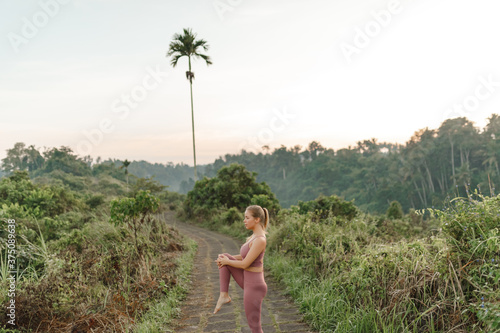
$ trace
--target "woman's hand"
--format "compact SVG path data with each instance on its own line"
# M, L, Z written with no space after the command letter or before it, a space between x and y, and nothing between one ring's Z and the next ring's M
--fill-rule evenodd
M219 269L223 266L220 264L220 256L222 255L219 254L217 259L215 261Z
M219 254L217 259L215 261L217 264L219 269L221 268L229 263L229 258L223 254Z

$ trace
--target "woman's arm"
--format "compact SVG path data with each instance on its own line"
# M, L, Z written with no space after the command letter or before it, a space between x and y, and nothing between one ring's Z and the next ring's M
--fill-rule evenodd
M266 240L262 238L257 238L252 242L252 246L244 260L231 260L224 255L219 256L217 262L221 265L227 265L238 268L242 268L244 269L250 266L264 249L265 249L266 245Z
M242 260L242 256L240 255L230 255L233 257L237 260ZM218 257L220 257L224 254L218 254Z
M220 269L223 265L221 263L220 265L219 257L220 259L222 255L223 257L223 254L219 254L217 259L215 261ZM233 256L236 260L240 261L242 260L242 256L240 255L233 255L232 258Z

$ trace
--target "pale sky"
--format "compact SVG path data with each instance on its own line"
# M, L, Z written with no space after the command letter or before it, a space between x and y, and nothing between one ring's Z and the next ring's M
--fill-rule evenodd
M213 65L207 67L202 60L192 62L196 78L193 85L197 157L198 164L210 163L220 156L241 151L260 151L260 146L305 145L314 140L329 148L340 149L365 139L376 138L381 142L404 143L420 128L437 128L444 119L465 116L482 128L492 113L500 113L500 44L498 40L500 4L497 0L393 0L389 1L343 0L194 0L184 1L162 0L0 0L0 159L19 141L38 148L68 146L81 156L193 164L189 83L186 79L187 59L182 58L174 69L165 56L173 35L188 27L208 42Z

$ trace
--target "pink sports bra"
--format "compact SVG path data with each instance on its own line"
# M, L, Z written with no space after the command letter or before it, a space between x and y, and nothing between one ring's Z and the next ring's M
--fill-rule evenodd
M263 262L262 260L264 256L265 248L254 261L248 266L251 267L261 267L263 266ZM246 243L241 246L240 250L240 254L242 257L242 259L245 259L250 249L249 244L249 242ZM259 237L266 237L264 236L256 236Z

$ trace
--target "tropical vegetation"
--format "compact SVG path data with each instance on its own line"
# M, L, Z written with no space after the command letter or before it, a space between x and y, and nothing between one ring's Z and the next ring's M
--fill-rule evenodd
M27 330L35 324L48 329L88 328L99 323L115 329L167 330L186 285L172 282L171 278L178 275L177 281L186 281L189 266L180 266L176 258L192 258L194 246L162 223L161 211L175 210L179 218L243 239L248 236L242 225L244 208L253 203L267 207L271 213L265 268L279 280L295 300L311 326L321 332L500 332L500 199L494 187L500 180L499 164L500 152L500 116L492 115L484 129L480 130L465 118L448 119L437 129L421 129L404 145L378 143L375 139L358 142L357 146L333 151L314 141L307 147L282 148L224 156L201 168L203 177L196 182L190 177L191 167L181 164L151 164L144 161L94 160L88 156L79 158L68 147L50 148L41 153L35 146L17 142L2 161L3 176L0 180L0 219L16 218L19 251L17 255L21 311L18 318ZM1 253L0 282L6 288L8 275L6 251L4 246ZM170 317L156 327L158 312L172 309ZM133 301L146 297L152 301L142 308ZM0 240L6 244L8 230L1 229ZM168 184L175 184L177 192L166 191Z
M363 211L379 214L385 213L391 202L398 201L406 214L412 209L423 209L428 207L443 208L449 198L467 195L467 188L478 189L483 195L494 196L497 192L495 188L500 181L500 117L494 113L482 130L465 118L448 119L437 129L419 129L406 144L379 143L376 139L360 141L354 146L336 150L324 147L319 142L313 141L307 147L295 146L290 148L283 146L272 150L265 146L261 152L248 152L244 150L237 154L225 154L210 164L197 166L200 177L214 178L222 167L236 163L242 165L251 172L255 172L257 181L266 183L284 208L288 208L300 201L311 201L321 195L327 196L336 195L354 203ZM149 163L145 161L132 161L128 167L130 177L153 178L174 192L186 194L194 188L193 167L185 164L161 163ZM13 170L29 170L31 177L49 171L56 159L62 168L69 161L58 161L58 151L64 151L64 147L50 149L42 153L32 145L27 147L24 143L17 143L14 148L7 150L7 157L3 159L4 172L8 173ZM105 161L82 157L82 164L92 165L93 173L102 170L126 181L125 175L117 169L123 165L122 161L109 159ZM90 171L75 169L78 175Z
M450 200L442 210L430 209L403 214L401 206L397 201L392 202L383 216L364 213L350 201L346 201L334 195L324 196L277 211L272 217L269 230L265 266L286 288L288 293L293 297L311 326L320 332L494 332L500 331L500 262L500 196L487 197L469 189L469 195ZM189 212L204 213L204 199L192 200L208 192L213 202L224 198L224 191L216 192L212 189L242 184L219 175L212 179L218 187L197 186L188 194L179 215L203 226L244 239L248 234L242 224L244 207L253 203L249 196L239 198L241 202L226 203L224 209L207 215L202 219ZM269 195L270 202L263 204L272 204L275 200ZM254 180L246 186L257 186Z
M437 130L427 128L416 131L406 144L380 143L375 139L360 141L356 145L336 150L324 147L318 142L311 142L308 147L295 146L290 148L282 146L271 152L243 152L236 154L227 154L206 166L205 173L208 177L213 177L222 166L237 163L244 165L249 170L258 173L257 180L267 182L283 207L297 206L298 201L310 201L322 194L326 196L335 194L349 201L354 200L357 206L364 211L381 214L385 212L390 202L399 201L405 213L412 209L422 209L433 206L442 208L449 198L467 195L466 188L477 189L485 195L496 195L495 185L500 183L500 117L494 113L489 119L486 127L482 130L465 118L446 119Z
M27 147L17 143L2 163L7 175L0 179L0 218L2 225L0 232L0 288L9 290L11 275L16 276L15 299L7 293L2 294L0 315L3 319L0 330L14 332L42 331L46 332L109 331L161 332L172 331L172 319L179 314L179 302L186 293L196 245L165 224L162 211L178 208L184 196L167 191L165 186L150 178L141 178L131 175L129 185L126 180L128 175L114 163L103 163L92 166L88 159L78 157L67 147L48 149L42 156L33 146ZM15 327L7 323L7 304L15 300ZM15 258L13 275L10 263Z

